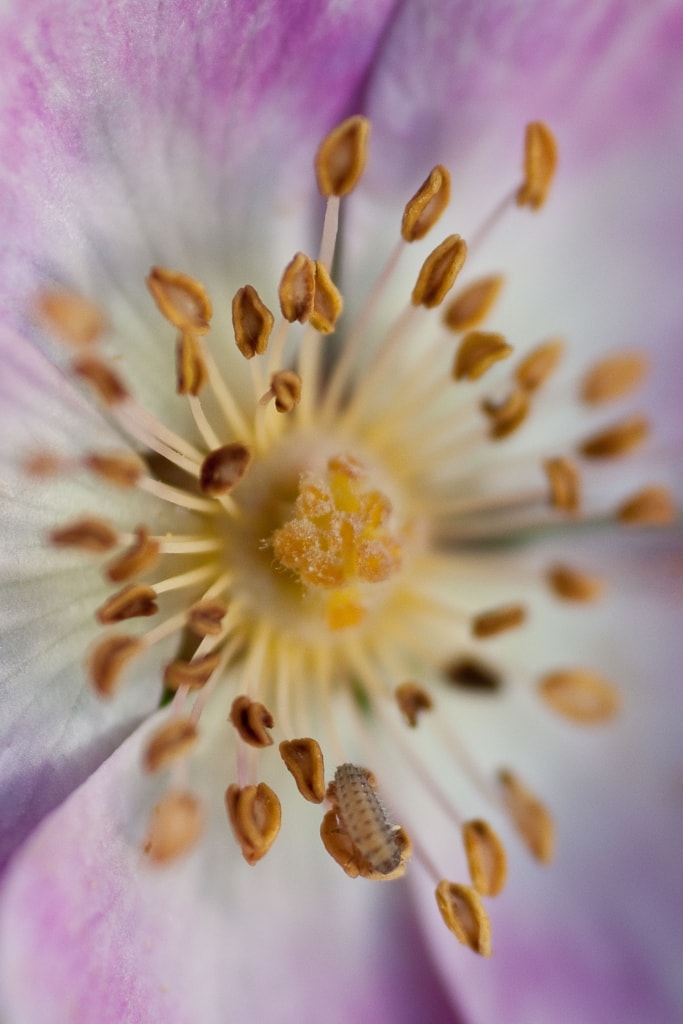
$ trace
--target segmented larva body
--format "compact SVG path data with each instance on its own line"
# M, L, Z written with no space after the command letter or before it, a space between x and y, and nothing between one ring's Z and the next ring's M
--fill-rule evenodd
M398 829L389 820L386 811L377 795L366 770L348 763L337 767L335 775L335 793L338 812L349 837L359 852L373 870L383 875L387 875L399 868L402 858L402 847L398 837Z

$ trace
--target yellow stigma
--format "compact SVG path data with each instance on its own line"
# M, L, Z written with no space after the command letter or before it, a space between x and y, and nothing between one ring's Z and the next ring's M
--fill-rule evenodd
M294 572L304 586L325 591L325 615L329 629L338 630L357 625L366 615L366 585L384 582L401 568L402 556L401 537L391 530L392 504L383 492L369 485L364 467L350 455L330 457L325 475L305 474L301 480L292 518L273 534L272 544L275 555L281 565Z

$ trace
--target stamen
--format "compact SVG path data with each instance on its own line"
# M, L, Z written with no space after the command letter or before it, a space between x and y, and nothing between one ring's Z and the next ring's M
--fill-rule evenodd
M202 808L197 798L191 792L172 790L166 794L154 809L143 848L146 856L154 863L161 864L173 861L189 852L197 843L203 830L204 824Z
M517 192L517 204L521 206L527 205L534 210L539 209L547 199L557 166L558 158L557 145L551 130L542 122L533 122L527 125L525 140L524 163L525 180Z
M501 334L477 331L472 331L463 338L459 345L454 362L452 374L455 380L467 379L472 380L477 380L497 362L507 357L512 353L513 349Z
M315 170L320 191L325 197L346 195L355 187L365 167L370 126L370 122L364 117L356 115L349 118L330 131L320 144L315 159Z
M95 614L97 621L104 626L135 617L146 617L156 614L159 610L156 601L157 593L152 587L141 584L129 584L106 600L97 610Z
M309 319L313 307L315 288L316 269L314 261L303 253L298 252L286 267L282 276L279 288L279 298L281 311L285 320L291 323L295 322L304 323Z
M530 411L529 401L526 392L520 388L511 392L508 397L499 402L485 398L481 404L482 411L486 414L490 421L489 436L492 440L501 440L508 437L524 423Z
M449 171L442 165L437 165L432 170L427 178L406 205L402 219L401 232L403 239L409 243L423 238L442 215L450 200L451 181Z
M539 345L524 357L516 369L515 376L517 383L526 391L533 392L539 389L556 369L564 352L564 342L559 339L551 339Z
M91 682L98 695L103 698L110 698L114 693L120 681L120 676L125 666L133 657L142 652L143 646L141 642L135 638L120 634L106 636L91 649L88 659L87 666Z
M503 889L507 874L507 861L505 849L499 837L486 821L477 819L466 822L462 830L470 875L473 885L480 895L492 897L498 895Z
M424 710L430 710L433 706L432 700L427 692L416 684L409 682L398 685L395 691L395 696L399 709L410 727L415 727L418 722L418 717Z
M199 486L202 493L214 497L222 496L233 490L244 476L251 461L251 452L244 444L233 442L211 452L203 461L200 472Z
M135 539L131 547L126 550L109 563L106 570L106 577L112 582L123 582L150 570L157 564L160 552L160 546L158 541L150 537L146 527L138 527L135 531Z
M411 301L413 306L421 305L429 309L439 306L453 285L465 262L467 251L467 245L459 235L454 234L449 236L426 258L412 292Z
M135 486L143 472L143 466L138 458L127 453L92 453L84 457L82 461L84 468L110 483L123 488L131 488Z
M183 273L160 267L153 267L145 281L160 312L170 323L181 331L191 333L204 333L208 330L212 314L211 302L203 286L194 278Z
M296 406L300 400L301 394L301 378L295 371L281 370L272 375L270 389L260 399L259 404L264 405L275 397L275 407L278 412L283 413L291 412Z
M229 719L244 742L256 748L263 748L273 744L273 740L268 731L274 726L274 718L263 704L251 700L247 695L240 695L234 699L231 708Z
M320 261L315 262L315 282L313 306L310 313L310 323L315 330L323 334L330 334L335 330L336 324L343 310L343 300L341 294L332 280L326 266Z
M250 785L242 788L235 784L229 786L225 795L226 808L233 831L247 863L253 865L265 855L272 845L280 829L281 819L281 804L273 790L264 783Z
M221 601L217 599L207 599L192 605L187 612L187 626L197 637L218 636L221 632L223 620L227 612L227 606Z
M459 292L446 308L443 317L444 324L452 331L459 332L470 330L480 325L485 319L493 307L499 295L505 280L502 275L492 275L476 280Z
M445 924L460 942L482 956L489 957L492 951L490 922L477 891L470 887L443 880L438 885L435 892L438 907Z
M462 656L445 666L443 670L443 674L447 682L461 689L478 692L493 693L500 691L502 687L502 679L500 673L489 665L471 656Z
M547 579L550 586L557 596L565 600L580 602L589 602L598 599L604 593L604 582L597 576L564 564L555 564L547 572Z
M592 367L581 382L580 393L581 399L588 404L595 405L600 404L624 397L632 391L643 381L648 369L648 361L644 354L637 352L624 352L605 358Z
M232 320L237 347L245 358L250 359L265 352L274 323L273 315L260 298L255 288L250 285L246 285L238 290L233 299L232 306Z
M211 653L200 657L197 657L190 661L176 660L168 664L165 668L163 678L165 688L174 692L182 687L186 687L190 690L198 690L206 684L220 663L221 657L220 653Z
M579 453L587 458L596 459L617 457L628 453L641 445L648 437L650 431L649 422L642 416L631 416L591 436L581 444L578 449Z
M105 317L99 307L79 294L64 288L48 288L38 293L35 305L35 310L38 320L42 323L63 342L79 347L86 346L98 341L105 332L107 325Z
M196 726L189 718L174 716L155 731L147 742L143 755L143 767L147 772L154 773L166 768L180 758L184 758L196 746L199 736Z
M72 361L72 370L77 377L86 381L93 389L103 403L108 406L114 406L122 402L129 397L128 390L121 379L110 366L100 359L91 355L82 355Z
M620 506L617 511L617 517L620 522L630 526L656 526L669 524L675 520L677 512L675 497L666 487L653 485L642 489Z
M102 553L110 550L118 543L119 535L117 531L103 520L93 517L85 517L66 525L52 530L49 535L49 542L57 546L74 547L86 551L97 553Z
M526 620L526 610L522 605L512 604L477 614L472 621L472 635L480 639L489 638L507 630L521 626Z
M545 807L515 775L508 770L501 770L498 775L502 798L517 831L534 857L540 862L545 864L551 862L554 852L554 827L551 816Z
M285 765L294 778L299 792L307 801L318 804L324 800L326 790L324 778L324 763L321 749L316 740L309 738L301 738L282 742L279 746L280 755Z
M179 335L176 346L176 371L177 393L181 395L197 396L206 384L208 378L208 374L201 346L196 334L189 331L182 331Z
M548 673L539 683L539 694L552 710L573 721L585 724L601 724L613 718L619 710L620 704L619 696L613 685L597 673L586 669L574 669Z
M580 503L580 478L578 469L575 463L565 458L555 458L544 461L543 466L550 485L550 502L551 506L567 513L577 513Z

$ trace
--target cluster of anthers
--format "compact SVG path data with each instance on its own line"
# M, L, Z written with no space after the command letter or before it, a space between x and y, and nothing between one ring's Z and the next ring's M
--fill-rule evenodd
M159 311L176 331L177 394L185 396L196 428L195 442L175 431L138 403L106 348L108 329L103 310L72 290L52 286L36 298L39 320L70 349L68 372L130 440L130 451L91 452L74 459L43 451L25 460L34 477L82 470L117 488L137 488L168 508L168 528L156 536L142 524L128 532L97 516L83 516L52 531L50 544L110 557L102 572L115 591L94 612L105 633L87 655L87 675L100 698L112 698L132 661L155 647L178 643L162 672L167 719L149 737L144 754L145 771L168 774L169 786L151 816L143 851L152 863L173 861L200 841L205 807L188 782L207 704L221 707L236 735L236 780L225 792L227 816L246 861L253 865L268 852L280 829L281 802L258 768L279 729L279 752L303 799L326 806L320 832L326 850L350 877L391 880L403 874L411 854L434 878L438 908L456 938L484 956L491 952L490 925L481 898L499 894L506 876L506 850L490 823L482 819L462 821L446 786L429 771L405 729L431 728L477 792L512 825L535 858L548 862L554 843L550 812L512 770L487 778L435 710L437 698L449 701L454 689L495 692L503 686L502 671L479 652L488 639L523 625L528 612L520 602L463 613L457 603L457 557L471 539L497 535L510 523L581 519L581 462L622 456L646 440L648 421L635 415L611 423L565 452L534 459L539 484L525 493L496 491L477 462L520 429L561 358L563 342L548 339L527 352L493 394L484 395L479 382L513 350L502 334L481 329L504 284L500 274L472 280L434 317L465 264L469 248L459 235L449 235L425 258L406 307L373 347L378 307L404 250L430 232L450 200L450 173L437 165L404 208L400 239L333 361L321 353L342 312L342 296L331 276L341 198L352 191L364 168L370 124L358 115L337 126L320 145L315 162L318 185L327 203L319 257L296 253L279 283L280 322L250 284L239 289L232 301L233 340L252 371L254 396L234 392L219 364L229 358L221 340L209 345L212 305L201 283L186 274L155 266L146 282ZM435 806L461 829L471 884L452 883L436 868L418 830L396 826L378 794L392 791L375 758L374 719ZM576 722L601 723L615 714L619 700L611 682L585 667L550 671L537 682L537 692L552 710ZM514 203L537 210L547 197L556 166L556 141L539 121L527 126L523 183L487 217L470 251ZM645 373L644 359L633 352L612 355L592 368L580 384L580 401L594 407L628 395ZM320 741L307 734L316 715L328 716L336 701L347 702L375 774L350 762L334 722ZM673 518L673 500L665 488L648 485L608 514L626 524L660 524ZM567 563L549 566L546 586L561 601L592 602L602 591L601 579ZM121 631L120 623L149 618L160 621L149 630ZM327 783L322 746L337 755L333 780ZM183 572L167 571L174 558L182 558ZM415 345L433 327L435 340Z

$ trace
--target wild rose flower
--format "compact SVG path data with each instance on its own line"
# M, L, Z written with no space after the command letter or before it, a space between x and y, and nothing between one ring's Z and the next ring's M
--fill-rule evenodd
M646 327L667 367L666 329L679 322L678 288L662 240L675 221L669 169L676 166L669 126L680 97L675 13L549 12L514 5L366 6L241 5L59 9L24 4L3 35L4 113L3 410L6 445L4 610L7 751L4 856L17 851L2 894L2 991L10 1021L431 1019L447 1014L427 963L410 964L418 939L407 911L371 879L412 877L431 947L455 998L474 1020L602 1020L636 1011L645 1019L674 1020L677 999L667 951L651 948L650 928L666 918L659 888L672 882L667 806L655 814L652 793L671 768L667 731L635 690L652 674L667 714L675 707L667 686L676 640L672 611L637 592L637 606L614 588L645 579L642 558L661 584L668 547L623 529L669 523L676 509L663 439L677 436L659 385L660 445L647 447L652 425L636 401L649 362L635 349ZM638 709L636 765L628 717L591 736L620 711L619 684ZM561 824L557 883L523 859L551 860L555 812ZM634 29L657 56L656 76L628 42ZM654 866L655 895L617 846ZM555 186L556 143L542 116L557 129L565 174ZM455 939L488 956L493 932L496 955L473 965ZM610 555L618 566L600 611ZM41 826L39 819L86 779ZM321 236L317 193L327 200Z

